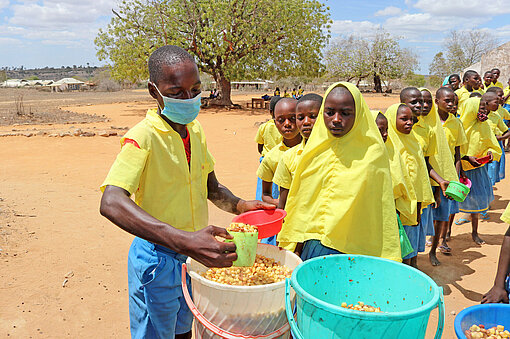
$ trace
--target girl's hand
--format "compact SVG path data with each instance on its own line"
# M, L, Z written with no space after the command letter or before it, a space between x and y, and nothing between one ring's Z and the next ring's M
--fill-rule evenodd
M450 182L445 180L439 183L441 190L443 194L443 196L445 196L446 198L446 196L445 192L448 187Z
M466 160L474 167L480 167L481 165L477 160L477 158L473 156L467 156L467 159L464 158L464 160Z
M491 151L490 151L486 154L490 156L489 164L490 163L492 163L494 159L493 155Z

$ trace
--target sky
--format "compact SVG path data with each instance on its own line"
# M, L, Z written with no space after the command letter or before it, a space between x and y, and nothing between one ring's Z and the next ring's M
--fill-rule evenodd
M330 7L333 24L331 29L333 37L344 34L354 34L369 37L376 28L382 27L392 34L401 38L401 44L411 49L418 57L420 68L417 73L427 74L429 64L436 53L441 50L443 40L450 30L461 30L482 29L493 33L501 43L510 41L510 0L396 0L392 1L370 0L321 0ZM118 0L93 0L89 1L71 0L0 0L0 67L54 67L80 65L100 66L104 64L97 59L94 41L99 28L106 27L112 16L112 9L117 7Z

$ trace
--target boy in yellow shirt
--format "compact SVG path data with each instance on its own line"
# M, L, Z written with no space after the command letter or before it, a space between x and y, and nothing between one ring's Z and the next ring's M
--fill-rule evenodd
M262 181L262 201L278 206L278 196L275 197L272 193L272 187L277 186L273 184L273 178L278 164L283 153L287 150L301 143L302 138L296 125L296 108L297 100L290 98L284 98L279 101L275 107L275 122L276 126L283 137L282 142L275 146L263 159L257 171L257 175ZM263 243L276 245L276 235L262 240Z
M459 105L458 105L461 115L464 110L464 105L467 99L469 99L471 92L478 92L483 95L483 90L480 89L482 82L480 76L475 70L469 70L464 73L463 78L463 86L455 91L459 99Z
M498 68L494 68L491 70L492 74L492 80L493 86L499 87L499 88L503 89L503 84L500 82L498 80L500 76L500 71Z
M102 195L100 213L121 228L136 236L129 251L128 264L129 308L132 338L191 338L191 328L193 317L183 298L181 282L181 266L189 256L209 267L228 267L237 258L235 244L217 241L215 237L232 238L225 229L208 225L207 198L224 210L236 214L260 208L275 208L262 202L241 200L218 182L214 172L214 160L208 151L205 136L200 123L195 119L199 112L201 101L201 85L198 69L193 57L179 46L163 46L152 53L148 62L150 77L148 87L150 95L157 101L158 109L149 110L145 119L129 130L121 140L121 150L101 187ZM130 199L131 194L135 194L135 201Z
M269 106L269 110L271 117L271 119L264 123L260 125L255 138L255 141L258 145L258 150L261 155L259 162L261 163L264 157L268 152L282 141L282 136L278 130L275 124L274 117L274 110L277 103L281 98L280 96L275 96L271 98ZM256 197L257 201L262 199L262 182L260 178L257 178ZM275 185L273 185L273 197L278 197L278 187Z
M483 87L485 91L489 88L495 85L492 82L493 79L493 75L492 71L486 71L484 74L483 79L484 85Z
M436 93L435 101L439 117L441 121L452 158L454 162L458 177L464 176L462 169L460 147L468 142L461 121L455 116L456 110L456 99L454 91L445 87L441 87ZM436 249L441 238L442 242L439 248L443 254L450 254L451 250L447 243L446 235L451 224L455 218L455 214L459 212L459 207L457 201L446 199L440 195L441 202L435 211L435 218L438 223L440 232L437 232L434 236L429 254L430 261L434 267L440 264L436 254Z

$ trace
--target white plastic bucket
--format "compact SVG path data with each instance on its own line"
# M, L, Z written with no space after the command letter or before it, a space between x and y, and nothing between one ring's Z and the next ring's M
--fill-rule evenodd
M193 301L189 295L185 279L183 279L183 292L187 303L195 317L194 334L196 338L289 338L289 328L285 311L285 281L265 285L251 286L234 286L222 284L206 279L202 275L208 268L189 257L183 267L183 278L187 270L191 278L192 283ZM257 253L277 261L293 270L302 262L298 256L291 252L275 246L258 243ZM292 300L295 295L291 295Z

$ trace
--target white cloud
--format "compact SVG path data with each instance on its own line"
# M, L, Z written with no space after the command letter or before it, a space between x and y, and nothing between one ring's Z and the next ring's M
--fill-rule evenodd
M341 20L334 20L331 26L331 32L335 34L344 35L348 35L353 34L361 36L372 36L374 31L380 27L380 25L369 21L363 21Z
M0 10L1 10L8 7L10 3L10 1L8 0L0 0Z
M373 15L376 16L396 16L402 13L403 13L402 9L394 6L390 6L378 11Z
M466 18L474 17L493 16L510 13L510 4L508 0L462 0L458 1L436 0L418 0L414 5L414 7L422 10L427 13L431 13L435 15L455 17L468 17Z

